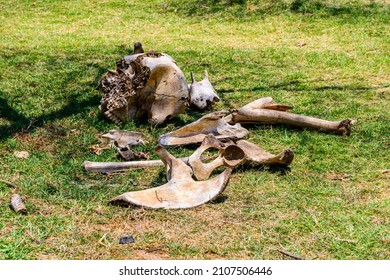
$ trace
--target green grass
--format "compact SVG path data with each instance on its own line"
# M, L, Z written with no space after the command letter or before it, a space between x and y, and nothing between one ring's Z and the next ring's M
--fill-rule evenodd
M2 1L0 6L0 178L18 185L29 212L26 216L17 215L9 208L10 188L0 184L0 259L285 259L277 250L282 249L309 259L390 259L390 212L389 171L390 123L390 7L388 1L175 1L163 10L165 1ZM227 189L217 201L191 210L152 210L125 208L108 205L109 199L126 191L156 186L164 182L164 169L137 170L113 176L86 173L81 165L84 160L99 161L115 161L115 151L109 150L98 156L91 152L90 147L99 143L101 133L118 128L144 132L149 140L145 150L152 153L159 135L195 120L204 113L188 111L166 126L154 127L139 121L120 126L111 123L100 116L98 109L101 93L96 89L102 74L115 67L115 61L129 52L135 41L141 41L146 49L153 49L171 54L188 78L191 71L200 76L206 68L222 100L215 106L215 110L237 108L260 97L271 96L278 102L295 106L293 112L333 120L348 118L359 120L348 138L285 126L251 125L248 139L275 153L288 146L297 154L289 170L238 167L234 172ZM136 242L130 245L118 245L119 237L132 234ZM168 149L177 156L191 155L191 148ZM24 150L31 154L27 159L16 159L14 152Z

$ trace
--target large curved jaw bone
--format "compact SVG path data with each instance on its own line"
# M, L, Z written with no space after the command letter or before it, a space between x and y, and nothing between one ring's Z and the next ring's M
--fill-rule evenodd
M348 119L340 121L329 121L312 117L286 112L288 110L292 108L292 107L275 103L271 97L265 97L248 104L225 118L230 124L243 123L252 123L275 124L283 124L314 129L340 135L350 135L351 131L352 120Z
M170 173L170 180L165 184L158 187L145 190L129 192L125 193L114 198L110 202L115 204L134 205L149 208L179 209L196 207L205 203L215 198L225 190L232 171L232 168L227 168L220 174L206 181L195 181L192 177L192 169L181 160L176 158L160 146L155 151L163 161Z
M220 111L208 114L204 116L198 120L183 127L179 129L165 134L160 136L158 141L161 146L175 146L192 144L201 143L205 137L209 134L213 134L217 139L222 140L232 140L239 139L243 138L249 134L248 130L244 128L239 124L230 125L224 118L226 111Z
M241 163L245 158L245 153L241 148L236 145L226 145L217 139L211 134L205 137L201 145L188 159L188 165L192 168L195 179L200 180L207 180L213 172L217 168L224 165L232 168ZM210 149L214 149L218 150L218 154L216 158L210 162L206 163L202 161L202 157L203 153Z
M189 86L190 104L191 104L200 109L210 108L214 103L219 101L220 99L217 94L209 80L207 69L204 74L204 79L198 82L196 82L193 72L191 75L192 82Z

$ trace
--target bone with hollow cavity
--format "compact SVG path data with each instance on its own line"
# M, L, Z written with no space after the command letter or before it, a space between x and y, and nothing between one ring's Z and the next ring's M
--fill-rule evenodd
M210 108L214 103L219 101L220 99L209 80L208 73L205 69L204 79L198 82L196 81L193 73L191 73L191 78L192 82L189 87L190 104L200 109Z
M230 145L226 146L211 134L206 136L202 142L201 146L197 148L193 154L188 158L188 165L190 165L194 173L194 177L198 180L204 180L208 179L215 169L223 165L228 166L233 168L245 159L245 155L242 149L235 145ZM213 160L207 163L202 161L202 154L209 149L214 149L218 150L218 156Z
M128 192L113 198L109 203L125 205L131 205L155 209L159 208L170 209L175 209L190 208L198 206L208 202L216 197L223 192L226 187L232 171L232 168L227 168L217 176L206 181L196 181L192 179L192 169L181 160L176 158L160 146L155 151L161 158L165 165L169 166L171 176L169 181L165 184L161 186L145 190Z
M118 61L116 71L110 71L103 76L100 84L103 94L99 108L102 113L109 119L118 123L125 123L134 119L147 119L150 123L155 125L160 124L176 116L184 111L189 101L189 95L187 82L183 73L174 60L169 55L161 53L150 52L148 53L139 53L127 56Z
M174 131L164 134L160 136L158 141L161 146L175 146L192 144L201 143L207 134L213 134L217 139L222 140L229 140L239 139L243 138L249 134L248 130L244 128L239 124L230 125L224 118L227 112L225 111L218 111L206 115L194 122Z

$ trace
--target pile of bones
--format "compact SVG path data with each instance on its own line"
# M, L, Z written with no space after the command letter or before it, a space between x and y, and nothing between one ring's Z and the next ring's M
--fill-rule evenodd
M152 208L176 209L196 207L214 199L225 190L234 167L243 164L263 166L268 165L289 166L294 158L293 150L286 149L276 155L270 153L253 143L243 140L250 132L241 124L284 124L308 128L340 135L350 135L353 120L332 121L286 112L293 107L278 104L270 97L263 97L231 112L225 111L213 112L205 115L196 121L174 131L161 135L158 140L158 145L154 152L158 155L161 160L141 160L144 154L131 151L132 147L143 143L143 133L120 130L112 130L102 136L111 140L124 162L95 162L85 161L84 166L87 171L105 173L123 171L133 168L140 168L154 166L165 166L166 170L167 183L161 186L138 191L127 192L114 198L109 202L116 204ZM189 106L201 109L210 109L214 103L220 100L211 83L206 70L203 80L197 82L191 72L191 83L187 84L184 74L173 59L169 55L152 51L144 52L140 43L136 43L132 54L119 60L115 71L110 70L103 77L100 84L103 94L99 108L107 118L117 123L124 123L136 119L146 119L153 125L163 124L183 112ZM199 145L189 158L176 158L164 148L184 145ZM217 156L207 160L203 156L207 150L217 150ZM224 170L213 177L214 171L223 166Z

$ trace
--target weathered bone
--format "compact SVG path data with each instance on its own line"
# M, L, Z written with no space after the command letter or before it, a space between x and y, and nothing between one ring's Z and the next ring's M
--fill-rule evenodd
M122 130L111 130L107 133L102 135L102 137L107 138L114 144L116 148L118 153L124 160L128 161L134 159L142 159L147 158L147 154L134 152L130 149L134 146L142 144L143 146L145 143L143 139L144 134L140 132L133 132Z
M289 106L281 105L274 103L271 97L265 97L248 104L225 118L230 124L243 123L251 123L274 124L284 124L301 127L310 128L321 131L342 135L350 135L351 131L352 120L348 119L340 121L329 121L312 117L286 112L284 112L292 107Z
M239 124L232 125L228 124L224 117L227 111L221 111L208 114L204 116L198 120L183 127L175 131L170 132L160 136L158 141L160 145L165 146L172 146L193 144L202 142L205 136L209 134L213 134L216 138L220 140L235 139L239 139L243 138L248 135L249 132Z
M109 173L116 172L121 172L126 171L130 169L137 168L143 168L163 166L164 165L162 161L160 160L144 160L143 161L139 161L117 162L97 162L85 161L84 160L83 165L86 171L91 172ZM189 158L180 158L183 162L187 162Z
M245 154L245 163L255 165L277 165L286 166L290 165L293 160L294 156L293 150L287 149L276 155L271 154L257 145L248 141L244 140L240 140L236 142L237 146L243 150Z
M103 137L108 139L114 143L116 147L131 147L142 144L145 144L143 138L144 138L144 134L140 132L136 132L121 130L110 130L109 132L102 135L102 137Z
M205 136L205 138L200 147L188 158L179 158L193 169L194 177L198 180L206 180L215 169L223 165L234 167L241 163L255 165L277 165L286 166L290 165L294 157L293 150L287 149L276 155L271 154L255 144L245 140L240 140L235 143L232 141L224 144L211 135ZM162 160L147 160L143 161L117 162L98 162L84 161L83 165L86 171L91 172L109 173L126 171L135 168L146 168L163 166L164 164ZM202 155L208 148L214 148L220 150L218 155L211 163L204 163L204 159ZM169 178L169 169L168 171L167 178ZM210 142L210 138L214 138Z
M226 146L211 134L206 136L202 142L201 146L188 158L188 163L192 168L194 176L197 180L207 180L210 176L214 170L223 165L233 167L237 165L244 160L245 156L244 151L236 145L232 145ZM208 163L204 163L201 158L203 153L207 150L212 148L217 149L219 152L218 156L212 161Z
M217 176L206 181L194 181L192 178L192 169L181 160L176 158L160 146L155 151L170 170L171 178L167 183L159 187L138 191L128 192L114 198L109 202L116 204L134 205L149 208L179 209L184 208L192 208L203 204L213 199L223 192L226 187L232 171L232 168L227 168Z
M205 70L204 78L202 81L198 82L195 81L195 78L193 73L191 73L191 76L192 82L189 88L190 102L193 105L200 109L210 108L214 103L219 101L220 99L217 94L209 80L207 70Z
M134 119L140 119L147 118L151 124L160 124L184 112L189 99L188 86L184 74L169 55L151 52L147 53L139 53L127 56L117 62L117 70L108 72L103 78L100 85L104 93L99 108L107 118L118 123L123 122L127 122Z
M13 193L10 199L10 205L12 209L13 210L17 213L27 214L27 209L23 201L23 200L19 194Z

